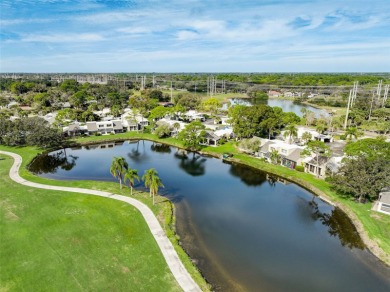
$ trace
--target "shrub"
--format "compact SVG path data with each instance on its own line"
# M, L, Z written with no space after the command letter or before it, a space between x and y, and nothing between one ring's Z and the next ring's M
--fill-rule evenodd
M304 172L304 167L299 165L297 165L296 167L295 165L295 170L299 171L300 172Z

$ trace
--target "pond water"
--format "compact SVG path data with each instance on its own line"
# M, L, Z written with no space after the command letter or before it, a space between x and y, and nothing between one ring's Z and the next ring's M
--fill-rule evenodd
M308 105L304 104L295 104L292 100L278 99L274 99L262 100L250 98L233 98L229 100L231 105L245 105L249 106L255 104L266 104L272 107L276 106L281 108L285 112L292 112L301 117L303 116L301 109L304 108L313 112L317 117L324 116L328 116L327 110L318 109ZM227 104L224 104L224 108L227 109Z
M108 172L113 156L123 156L132 168L138 169L140 176L149 168L156 168L165 186L159 193L170 198L176 206L177 230L183 246L196 263L205 277L213 286L215 291L390 291L390 269L386 267L366 250L350 220L339 210L323 202L301 187L253 169L236 164L225 164L221 160L190 153L186 156L181 155L176 148L144 141L136 143L122 142L55 151L37 158L31 166L31 170L41 176L56 179L83 180L81 179L116 181ZM136 187L142 188L141 182Z

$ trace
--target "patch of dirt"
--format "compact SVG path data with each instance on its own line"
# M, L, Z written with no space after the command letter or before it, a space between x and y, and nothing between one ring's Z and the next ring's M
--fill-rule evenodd
M16 206L10 203L8 199L4 200L3 199L0 203L0 208L2 208L5 212L5 219L9 221L16 221L20 219L15 213Z
M128 274L130 271L128 267L123 266L122 265L121 270L123 274Z

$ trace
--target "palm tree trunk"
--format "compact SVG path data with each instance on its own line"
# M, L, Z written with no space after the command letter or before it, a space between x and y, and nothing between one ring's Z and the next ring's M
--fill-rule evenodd
M131 190L131 197L132 195L133 190L132 186L130 186Z
M153 191L153 205L155 205L155 196Z
M120 189L122 189L122 180L119 176L120 185Z

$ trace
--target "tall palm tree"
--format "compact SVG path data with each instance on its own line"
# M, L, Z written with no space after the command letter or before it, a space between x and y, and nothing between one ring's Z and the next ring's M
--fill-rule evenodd
M292 142L292 137L297 137L298 133L298 129L296 128L295 124L290 124L285 127L284 138L289 137L289 144L293 143Z
M144 182L146 188L147 186L150 190L150 196L153 196L153 206L155 203L155 198L154 198L158 191L159 186L160 187L164 187L164 184L163 186L162 181L158 175L158 172L153 168L146 170L143 176L142 175L142 179Z
M276 151L275 149L271 151L270 154L270 159L273 164L278 164L280 160L280 156L277 150Z
M132 194L134 184L134 180L135 180L139 181L140 179L138 175L138 170L134 169L128 168L125 173L124 176L124 182L125 184L128 179L131 190L131 196Z
M358 139L361 135L362 137L362 132L356 127L348 127L345 132L346 138L349 140Z
M175 129L175 135L177 135L179 131L180 127L180 123L176 122L173 124L173 128Z
M128 168L128 164L124 158L122 157L114 157L110 167L110 173L119 180L120 184L120 189L122 189L122 181L123 175L126 171Z

